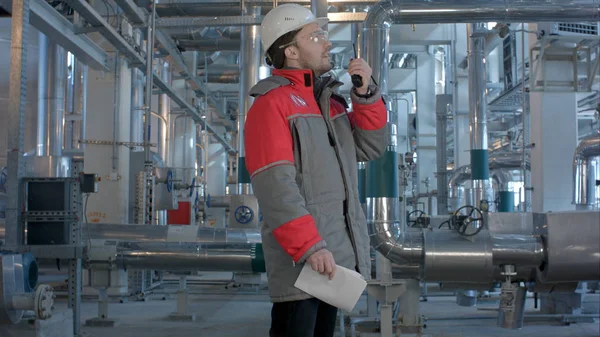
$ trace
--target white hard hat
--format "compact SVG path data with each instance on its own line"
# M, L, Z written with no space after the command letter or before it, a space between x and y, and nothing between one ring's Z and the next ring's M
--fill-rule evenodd
M261 25L261 42L266 53L268 50L277 39L289 32L299 29L304 26L315 22L321 27L325 25L329 22L329 18L316 18L312 12L303 6L296 4L283 4L272 9L263 19Z

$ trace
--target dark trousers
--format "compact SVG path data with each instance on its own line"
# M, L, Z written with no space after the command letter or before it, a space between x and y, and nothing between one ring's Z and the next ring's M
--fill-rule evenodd
M335 329L337 314L337 308L330 305L315 298L305 300L274 303L272 309L271 315L272 321L269 336L272 337L333 337Z

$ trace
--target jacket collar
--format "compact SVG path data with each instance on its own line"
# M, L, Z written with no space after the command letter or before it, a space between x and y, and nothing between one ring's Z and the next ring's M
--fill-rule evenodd
M286 78L301 90L312 91L317 100L324 88L328 86L335 86L343 84L329 76L316 77L313 71L309 69L287 68L272 70L272 75Z
M280 76L290 80L293 84L299 88L305 88L311 91L314 83L314 74L311 70L307 69L285 68L283 69L273 69L272 74L276 76Z

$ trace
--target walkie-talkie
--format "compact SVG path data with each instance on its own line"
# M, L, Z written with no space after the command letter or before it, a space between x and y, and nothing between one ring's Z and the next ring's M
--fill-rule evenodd
M360 75L356 74L351 76L351 79L353 86L357 88L361 88L363 85L362 77ZM354 53L354 57L357 58L357 52L355 44L353 42Z

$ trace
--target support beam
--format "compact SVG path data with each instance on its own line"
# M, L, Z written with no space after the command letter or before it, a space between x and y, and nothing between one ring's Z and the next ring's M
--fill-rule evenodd
M73 54L80 61L84 64L96 70L107 69L107 54L87 36L75 34L74 25L43 0L30 0L30 13L28 22L38 30L42 32L56 43ZM12 0L0 0L0 7L4 8L7 12L12 12L11 7Z
M21 179L24 169L23 165L25 108L27 100L27 46L29 31L30 0L16 0L12 2L12 25L10 59L9 92L8 127L8 180L6 212L6 234L5 245L8 250L17 250L23 243L23 237L24 233L21 225L23 196L21 192Z
M123 11L125 15L130 21L133 24L140 24L142 25L146 23L147 11L141 8L131 0L115 0L115 2Z
M116 48L117 48L122 55L127 58L131 65L139 68L143 70L145 65L145 60L108 22L89 4L82 0L65 0L65 2L81 15L89 24L97 29L99 33Z

